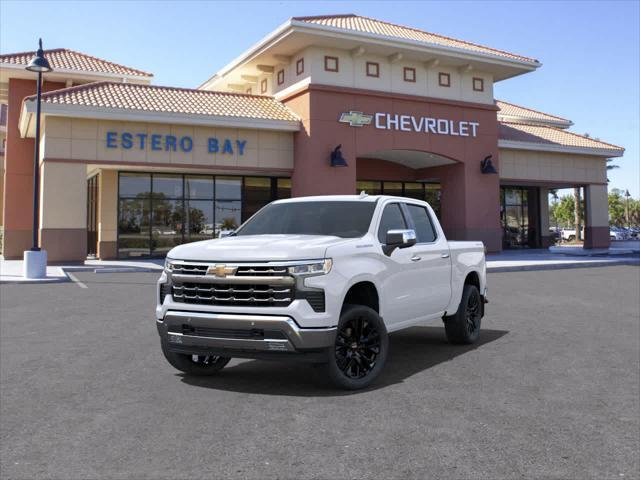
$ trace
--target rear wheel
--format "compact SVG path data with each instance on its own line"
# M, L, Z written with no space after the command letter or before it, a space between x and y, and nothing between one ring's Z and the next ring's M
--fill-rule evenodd
M189 375L202 376L207 376L214 375L228 364L231 358L212 355L191 355L175 353L169 350L166 342L162 341L162 350L165 357L170 364L175 368Z
M340 388L352 390L364 388L372 383L383 369L388 353L388 335L382 318L371 308L358 305L346 305L343 309L338 326L334 348L329 351L328 373L333 383Z
M480 331L482 312L482 298L476 285L465 284L461 301L457 311L454 315L445 317L444 322L446 335L449 342L456 344L472 344L478 339Z

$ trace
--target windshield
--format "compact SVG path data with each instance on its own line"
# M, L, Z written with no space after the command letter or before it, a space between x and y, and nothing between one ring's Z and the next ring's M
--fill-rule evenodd
M325 235L346 238L356 238L364 236L368 230L375 207L375 202L339 201L306 201L304 202L292 202L269 204L256 214L237 231L238 236L271 234Z

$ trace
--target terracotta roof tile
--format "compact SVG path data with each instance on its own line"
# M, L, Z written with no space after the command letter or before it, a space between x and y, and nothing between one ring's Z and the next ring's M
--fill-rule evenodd
M572 125L571 121L567 119L549 114L525 107L510 103L498 100L496 100L496 104L499 108L498 116L511 117L519 117L524 119L528 119L543 123L548 122L555 124L562 123L568 126Z
M354 14L316 16L306 17L294 17L292 20L341 29L386 36L406 40L411 40L439 46L456 48L516 60L534 63L539 63L538 60L504 51L420 30Z
M552 145L570 147L612 150L617 150L622 154L624 148L598 140L561 129L548 126L532 125L513 123L499 122L499 140L542 144L552 146Z
M43 94L42 99L45 104L63 104L154 112L235 117L270 120L295 121L299 120L286 106L271 97L242 94L136 84L111 82L97 82L54 91ZM33 100L35 95L26 99Z
M73 70L81 72L94 72L118 75L153 77L151 73L146 72L94 57L83 53L68 49L53 49L44 51L45 56L49 61L54 70ZM34 51L27 52L15 53L0 55L0 64L8 64L27 65L35 54Z

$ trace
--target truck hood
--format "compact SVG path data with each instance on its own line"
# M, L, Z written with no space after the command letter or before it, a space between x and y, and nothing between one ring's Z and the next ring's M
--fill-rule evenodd
M169 258L179 260L226 262L279 261L318 259L324 258L327 247L346 241L342 238L333 236L303 235L249 235L245 236L235 236L180 245L172 249L168 254Z

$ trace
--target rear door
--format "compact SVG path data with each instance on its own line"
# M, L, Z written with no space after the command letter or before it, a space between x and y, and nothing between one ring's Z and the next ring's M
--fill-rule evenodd
M412 249L411 260L416 268L414 280L418 286L418 295L421 299L420 306L426 317L443 312L448 304L451 296L451 260L450 253L446 239L438 233L431 212L424 206L419 204L405 203L403 207L411 228L415 230L417 238L417 243Z

